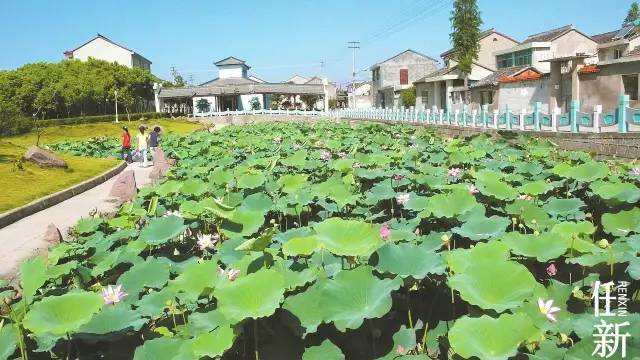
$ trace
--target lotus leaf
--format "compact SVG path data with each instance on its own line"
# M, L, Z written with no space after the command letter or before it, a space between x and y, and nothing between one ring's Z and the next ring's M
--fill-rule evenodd
M325 340L318 346L313 346L306 349L302 357L302 360L344 360L345 357L341 350L329 340Z
M235 336L232 326L227 325L219 327L211 332L201 334L195 338L191 346L192 353L197 357L202 357L206 356L212 358L223 355L225 351L229 349L233 344Z
M129 299L138 300L138 295L145 287L158 289L163 287L169 279L169 264L156 258L151 257L146 259L146 261L135 265L119 277L118 282L129 295Z
M509 247L504 243L497 241L491 241L487 243L480 243L469 249L458 249L448 252L446 256L448 267L455 273L465 272L467 268L473 264L502 262L507 260L510 258Z
M439 194L434 196L429 199L429 206L427 210L431 212L435 217L442 218L452 218L458 215L460 215L472 209L477 203L474 197L466 190L455 190L448 194Z
M190 299L195 301L207 288L213 288L217 280L218 266L214 261L210 260L209 261L195 262L189 263L178 277L169 282L169 287L177 292L184 292L188 297Z
M304 174L296 174L294 175L288 174L283 176L278 180L278 184L282 187L282 191L286 193L290 193L294 192L303 188L307 185L307 181L308 175Z
M516 355L521 344L528 340L535 338L541 334L534 326L530 318L523 314L504 314L495 319L485 315L478 318L473 318L466 316L457 320L449 332L449 339L454 352L465 358L470 358L474 356L484 360L505 360ZM482 334L482 336L472 336L472 334Z
M314 225L313 228L316 232L316 237L326 249L336 255L353 256L369 256L377 249L381 241L378 228L366 223L355 220L346 220L338 218L331 218Z
M539 285L526 267L518 263L508 261L473 263L462 272L456 274L449 278L449 286L455 290L459 291L461 297L466 301L481 308L494 310L499 313L519 306L532 295L534 289Z
M433 252L423 247L411 244L398 244L390 243L383 246L377 251L378 259L377 265L375 266L378 271L392 273L400 276L404 278L410 276L416 279L421 279L430 274L442 275L445 271L445 266L442 254Z
M103 307L101 311L94 316L90 321L79 329L79 332L93 334L102 335L127 329L139 330L148 320L142 318L138 312L130 309L126 304L121 303L114 305L110 305Z
M134 360L147 360L151 359L156 360L173 360L178 356L176 356L184 345L185 341L177 338L163 337L146 341L135 350Z
M18 333L13 324L6 324L0 327L0 360L6 360L14 354L17 345Z
M640 208L634 208L627 211L624 210L617 213L605 213L602 217L602 224L605 232L615 236L626 236L632 233L640 233Z
M73 292L58 296L52 296L46 297L42 300L33 304L24 319L24 327L28 329L37 335L48 333L59 336L75 332L83 325L89 322L95 313L100 311L104 303L102 298L99 294L88 292Z
M574 218L580 213L580 209L586 205L581 199L575 198L562 199L556 198L551 198L542 206L547 212L553 216L566 217L570 216Z
M519 189L520 192L526 194L533 196L537 196L542 195L554 189L553 185L543 180L539 180L531 182L522 185Z
M484 217L474 217L465 222L462 226L452 229L453 232L475 241L494 238L501 236L505 231L507 227L511 222L507 219L495 215L488 218Z
M154 218L150 220L146 227L143 228L140 233L139 240L143 241L147 244L152 246L161 245L183 234L186 228L183 219L177 216L173 215L159 218Z
M535 258L541 262L546 262L550 260L561 256L565 254L571 243L570 239L565 237L560 236L556 233L545 233L538 235L527 235L515 232L511 232L506 234L502 237L502 241L509 246L514 254Z
M234 281L219 284L213 292L218 301L218 309L224 316L234 322L237 322L246 318L251 318L256 319L261 317L270 316L279 307L280 303L283 299L285 288L284 280L281 274L274 270L263 269L247 276L240 277Z

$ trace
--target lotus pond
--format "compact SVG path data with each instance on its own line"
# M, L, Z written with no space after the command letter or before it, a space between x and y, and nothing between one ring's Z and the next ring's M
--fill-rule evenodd
M19 296L7 287L1 288L3 324L0 330L0 358L163 359L221 358L226 359L589 359L594 350L594 326L608 318L594 315L595 280L628 285L626 358L640 357L640 318L639 309L640 247L639 170L627 164L596 161L585 153L560 151L548 143L528 138L494 138L446 139L424 128L396 125L335 123L320 121L315 123L273 123L228 127L219 131L167 136L163 144L166 154L179 160L164 182L141 190L134 202L125 204L114 218L92 217L81 220L73 230L75 238L22 265Z

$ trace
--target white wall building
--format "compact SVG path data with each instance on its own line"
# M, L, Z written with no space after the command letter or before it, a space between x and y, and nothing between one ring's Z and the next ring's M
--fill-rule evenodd
M101 34L97 34L97 36L76 48L71 50L63 52L66 57L85 61L90 58L112 62L132 68L138 68L149 71L152 62L143 56L136 52L114 42Z

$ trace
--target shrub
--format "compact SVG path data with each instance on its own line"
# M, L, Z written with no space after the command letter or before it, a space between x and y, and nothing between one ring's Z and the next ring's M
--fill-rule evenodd
M416 100L416 91L415 87L411 87L401 91L400 96L402 103L403 106L408 107L415 106Z

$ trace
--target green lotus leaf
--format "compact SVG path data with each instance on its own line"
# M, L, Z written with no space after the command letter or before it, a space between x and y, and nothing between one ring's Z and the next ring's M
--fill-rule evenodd
M5 360L11 357L14 353L16 349L17 345L18 333L13 324L6 324L0 328L0 360Z
M592 161L576 166L572 166L560 173L559 175L573 179L583 182L591 182L603 178L607 176L609 172L609 168L605 163L593 161Z
M129 295L127 300L136 300L139 298L139 294L145 287L158 289L163 287L169 279L169 264L166 262L153 257L150 257L145 260L147 261L136 264L120 276L117 283L122 285L123 290Z
M521 344L540 335L540 331L536 329L529 317L523 314L504 314L495 319L485 315L478 318L473 318L465 316L457 320L449 332L449 339L452 349L459 355L465 358L477 357L484 360L505 360L516 355Z
M218 310L227 318L234 322L237 322L246 318L251 318L256 319L262 317L270 316L279 307L280 303L283 299L285 288L284 280L281 274L274 270L268 269L263 269L254 273L244 276L238 278L234 281L220 284L214 289L214 294L218 301Z
M290 156L281 160L281 163L284 165L298 168L302 168L304 167L306 163L306 159L308 155L306 150L299 150L295 152Z
M410 210L417 211L419 212L424 210L428 208L430 203L430 199L428 197L415 195L413 193L409 200L404 206L405 209Z
M166 287L161 290L156 292L152 292L149 294L142 297L137 303L137 311L143 316L157 318L164 315L164 310L167 306L167 302L175 300L176 294L176 289Z
M327 339L318 346L314 346L306 348L304 353L301 360L344 360L345 357L341 350L329 340Z
M479 240L495 238L504 234L507 227L511 222L510 220L495 215L488 218L484 217L485 216L471 218L459 227L452 229L453 232L474 241L479 241Z
M81 218L74 227L75 231L79 234L87 234L92 233L98 230L98 229L104 222L104 218L95 218L89 217L91 218Z
M205 182L199 179L190 178L186 180L182 183L182 187L180 188L180 192L186 195L200 196L207 191L207 186Z
M185 340L169 337L161 337L154 339L145 341L144 343L136 348L133 360L147 360L151 359L156 360L175 360L181 349L185 344Z
M390 352L383 357L377 359L380 360L392 360L397 359L399 355L397 351L399 347L403 348L407 351L416 347L416 329L408 328L403 324L398 331L392 336L393 346Z
M155 246L164 244L166 242L176 238L185 232L186 227L182 218L172 215L164 217L150 219L148 223L140 232L139 239L149 245Z
M75 332L83 325L89 322L94 314L98 313L102 307L104 302L100 294L89 292L73 292L58 296L52 296L46 297L40 301L33 304L25 316L24 321L24 327L37 335L48 333L59 336Z
M395 197L396 193L388 180L386 180L378 183L373 186L370 191L367 195L368 197L376 200L377 201L386 200Z
M323 247L321 239L314 235L303 237L295 237L288 240L283 244L282 248L284 255L289 256L310 255Z
M556 346L552 341L546 340L540 344L540 348L533 354L529 354L528 357L531 360L545 360L564 359L565 354L567 350L566 348Z
M334 279L323 284L320 305L323 309L325 321L332 321L338 330L343 331L360 327L364 319L379 318L386 314L391 308L391 291L396 290L403 284L399 277L392 279L379 279L373 274L371 266L361 266L352 270L342 271L335 275Z
M218 167L210 173L209 178L208 176L209 181L219 185L225 185L232 182L234 178L233 179L233 174L229 171L224 170L222 167Z
M190 299L195 301L206 289L213 288L217 281L218 266L216 262L212 260L206 260L208 261L196 262L192 262L185 266L181 274L177 277L169 282L169 287L176 292L182 292Z
M375 267L378 271L392 273L405 278L410 276L416 279L421 279L425 277L429 274L436 274L441 275L445 273L445 266L443 257L441 253L436 253L423 247L412 244L406 243L397 244L393 243L388 243L377 250L378 262Z
M246 210L260 212L264 213L268 212L271 208L273 204L273 199L266 194L262 193L257 193L250 195L245 198L242 203L241 208Z
M604 213L601 220L604 231L615 236L626 236L632 233L640 233L640 208L637 207L627 211L623 210L617 213Z
M554 187L549 183L543 180L536 180L538 181L533 181L520 186L519 191L522 193L533 196L537 196L542 195L554 189Z
M352 171L355 160L351 159L338 159L333 161L332 166L334 170L344 173Z
M197 335L203 333L208 333L221 326L230 325L229 320L224 317L219 311L215 310L203 313L197 312L189 314L188 321L188 325L190 333Z
M228 237L245 236L249 236L255 233L264 223L264 212L253 211L241 209L236 209L230 219L224 219L222 225L222 230Z
M241 244L234 249L240 251L263 251L271 242L277 230L276 226L268 229L262 234L256 238L249 239Z
M483 309L490 309L500 313L519 306L532 295L534 289L539 285L526 267L518 263L507 261L493 263L489 262L473 263L462 272L457 273L449 278L449 286L460 293L461 298L473 305L479 306Z
M206 210L223 219L230 219L235 214L233 206L230 206L216 199L209 197L199 200L199 205L203 207L205 211Z
M271 268L279 272L282 276L284 280L285 286L289 291L299 287L316 280L319 272L319 268L313 268L303 267L291 260L280 260L275 262Z
M515 199L518 195L518 193L513 186L497 178L493 177L485 177L480 180L476 181L476 186L480 193L493 197L500 200L511 200Z
M174 194L179 192L181 187L183 183L178 181L172 180L168 180L156 188L155 191L158 195L162 197L166 197L170 194Z
M297 174L293 175L291 174L282 176L277 182L281 187L283 192L286 193L292 193L303 188L307 185L307 181L308 175L304 174Z
M213 358L223 355L225 351L232 347L235 337L234 331L232 327L228 325L221 326L211 332L205 333L197 336L193 341L191 348L193 355L199 358L205 356Z
M520 219L527 227L542 230L547 229L556 224L556 221L551 219L549 214L539 206L530 201L518 199L505 207L505 211L509 214L520 218Z
M318 326L322 323L324 316L323 308L318 303L321 298L322 290L321 280L319 282L309 287L306 291L293 295L287 296L282 306L283 309L285 309L298 318L299 322L303 329L303 336L308 333L312 333L316 331Z
M574 217L580 213L580 209L586 205L581 199L577 198L560 199L558 198L551 198L542 206L546 211L553 216L558 216L563 217L572 216Z
M20 266L20 275L21 279L22 295L28 305L33 301L33 298L39 288L43 286L45 282L49 279L49 275L47 273L47 267L45 259L41 256L37 256L33 258L25 260Z
M453 250L447 253L446 258L447 266L455 273L464 272L471 264L504 262L510 258L510 248L505 244L498 241L491 241L487 243L479 243L469 249L462 248Z
M448 194L440 194L433 196L429 199L429 206L427 210L431 212L435 217L442 218L452 218L465 213L475 207L477 203L475 197L466 190L454 190Z
M590 185L591 190L597 195L604 200L614 200L618 202L636 203L640 198L640 189L635 185L631 183L597 181Z
M317 237L326 249L336 255L349 256L369 256L379 247L381 240L378 228L367 223L355 220L346 220L338 218L330 218L313 226Z
M260 172L254 173L248 172L239 176L237 183L238 188L245 189L253 189L261 186L265 181L265 176Z
M502 241L509 246L514 254L535 258L541 262L546 262L561 256L565 254L570 245L571 239L560 236L556 233L543 233L539 235L527 235L515 232L511 232L506 234L502 237Z
M101 335L121 331L127 329L131 329L138 331L148 320L141 318L140 314L124 303L120 303L115 305L107 305L86 324L82 326L79 330L80 333L85 333Z

